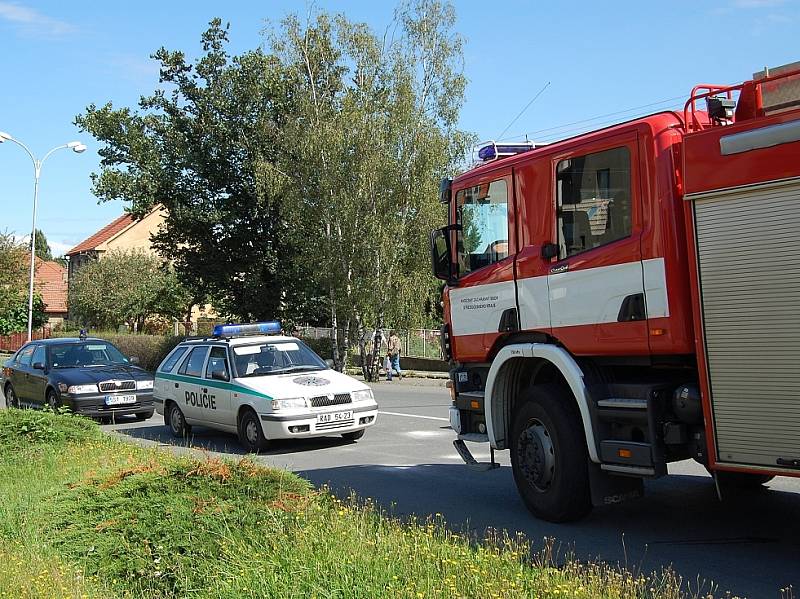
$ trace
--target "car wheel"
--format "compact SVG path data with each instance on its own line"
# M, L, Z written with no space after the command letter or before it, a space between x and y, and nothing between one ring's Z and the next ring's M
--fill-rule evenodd
M774 478L774 476L739 472L717 471L715 477L721 489L742 490L761 490L765 489L764 485Z
M527 508L537 517L552 522L574 521L586 515L591 509L591 504L588 471L588 458L583 427L572 397L569 391L559 386L547 384L534 386L522 396L515 409L510 442L510 448L513 476L519 492Z
M238 434L241 444L251 453L257 453L267 448L268 442L264 436L262 428L256 413L251 410L247 410L240 416L238 428Z
M134 418L138 421L143 421L147 420L153 416L154 412L152 411L147 411L149 412L144 412L136 413Z
M356 441L364 436L365 432L365 428L360 430L344 433L341 436L345 439L351 441Z
M177 438L187 438L191 432L191 426L187 423L183 414L179 407L175 403L170 403L168 423L170 430L173 436Z
M46 398L46 405L48 409L54 412L57 412L61 406L60 400L55 390L51 389L47 391Z
M19 408L19 401L14 389L12 385L8 384L5 389L5 394L6 406L9 408Z

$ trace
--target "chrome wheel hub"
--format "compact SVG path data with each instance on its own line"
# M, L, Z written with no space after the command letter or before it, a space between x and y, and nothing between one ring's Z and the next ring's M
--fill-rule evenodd
M245 435L248 442L252 445L258 444L258 438L257 423L251 420L246 423L245 430Z
M529 422L527 427L520 435L517 446L517 455L519 468L525 479L534 489L540 492L546 492L552 483L555 471L555 452L551 437L548 430L541 421L534 419Z

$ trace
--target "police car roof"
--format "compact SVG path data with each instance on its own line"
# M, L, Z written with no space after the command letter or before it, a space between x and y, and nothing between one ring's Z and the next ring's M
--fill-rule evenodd
M292 341L298 341L296 337L277 335L244 335L230 338L222 337L208 337L188 339L182 342L188 344L224 343L232 346L241 345L250 345L262 343L268 343Z

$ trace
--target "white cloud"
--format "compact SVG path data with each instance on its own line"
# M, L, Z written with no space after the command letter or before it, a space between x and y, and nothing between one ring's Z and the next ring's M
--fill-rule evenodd
M750 9L770 8L780 6L785 4L785 0L735 0L734 4L737 8Z
M63 256L65 252L76 245L73 243L67 243L56 241L47 240L51 250L53 257L58 257Z
M71 24L48 16L17 2L0 1L0 20L11 24L17 28L20 33L45 37L56 38L65 36L75 31L75 27Z

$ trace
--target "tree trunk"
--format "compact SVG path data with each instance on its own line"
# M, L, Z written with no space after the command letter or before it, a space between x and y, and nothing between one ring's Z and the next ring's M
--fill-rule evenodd
M342 370L339 348L337 311L336 306L336 296L334 287L330 284L329 289L329 293L331 305L331 320L332 332L331 337L334 366L336 370Z

